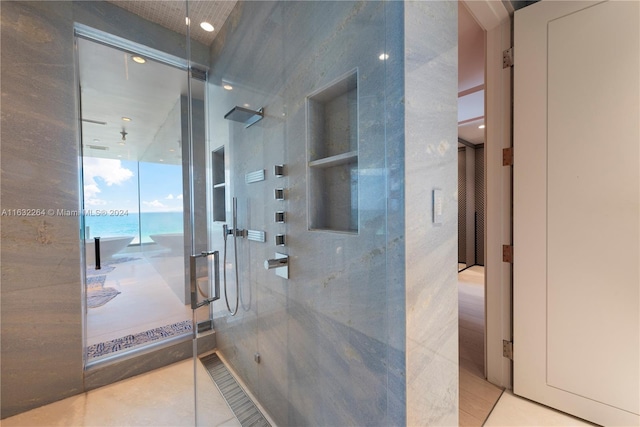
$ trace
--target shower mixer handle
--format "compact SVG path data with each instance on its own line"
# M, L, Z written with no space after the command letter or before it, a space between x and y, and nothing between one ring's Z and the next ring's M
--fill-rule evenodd
M285 254L279 253L275 253L275 258L266 260L265 259L264 266L266 270L274 269L277 276L287 279L289 278L289 256Z
M226 237L227 236L233 236L235 232L235 237L247 237L247 230L231 228L226 224L225 223L222 227L222 235Z
M247 230L230 228L228 225L224 224L223 227L223 236L226 236L225 237L229 235L233 236L235 232L235 237L240 237L242 238L247 237Z
M288 265L288 258L281 258L277 259L271 259L265 260L264 265L265 269L268 269L266 270L282 267Z

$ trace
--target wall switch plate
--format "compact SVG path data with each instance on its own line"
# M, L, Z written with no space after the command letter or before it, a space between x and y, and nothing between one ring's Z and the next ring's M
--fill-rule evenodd
M443 203L444 205L443 197L443 193L441 189L433 189L433 224L442 224L443 210L444 210Z

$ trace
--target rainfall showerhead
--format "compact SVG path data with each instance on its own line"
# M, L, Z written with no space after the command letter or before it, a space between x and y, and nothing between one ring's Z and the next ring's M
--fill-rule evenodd
M238 122L244 123L246 128L254 124L264 117L263 107L257 111L249 109L242 107L236 106L224 116L225 119L232 120Z

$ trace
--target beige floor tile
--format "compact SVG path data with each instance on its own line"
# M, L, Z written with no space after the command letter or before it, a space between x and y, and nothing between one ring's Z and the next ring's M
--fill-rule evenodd
M484 425L488 427L507 426L511 427L516 426L522 427L533 426L539 427L552 426L556 427L573 426L594 426L592 424L569 415L535 403L526 399L515 396L512 393L504 392L490 415Z
M186 360L160 369L69 398L2 420L2 427L76 426L193 426L195 418L193 380L194 370L192 360ZM240 426L239 421L234 416L202 365L198 363L199 426Z

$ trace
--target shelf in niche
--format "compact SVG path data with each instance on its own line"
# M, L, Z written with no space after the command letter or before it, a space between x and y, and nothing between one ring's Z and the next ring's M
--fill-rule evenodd
M344 234L349 235L355 235L359 234L357 229L352 229L338 230L330 228L311 228L310 231L315 231L328 232Z
M310 167L321 168L326 168L346 164L353 163L357 163L358 155L357 151L351 151L344 153L312 161L308 162Z

